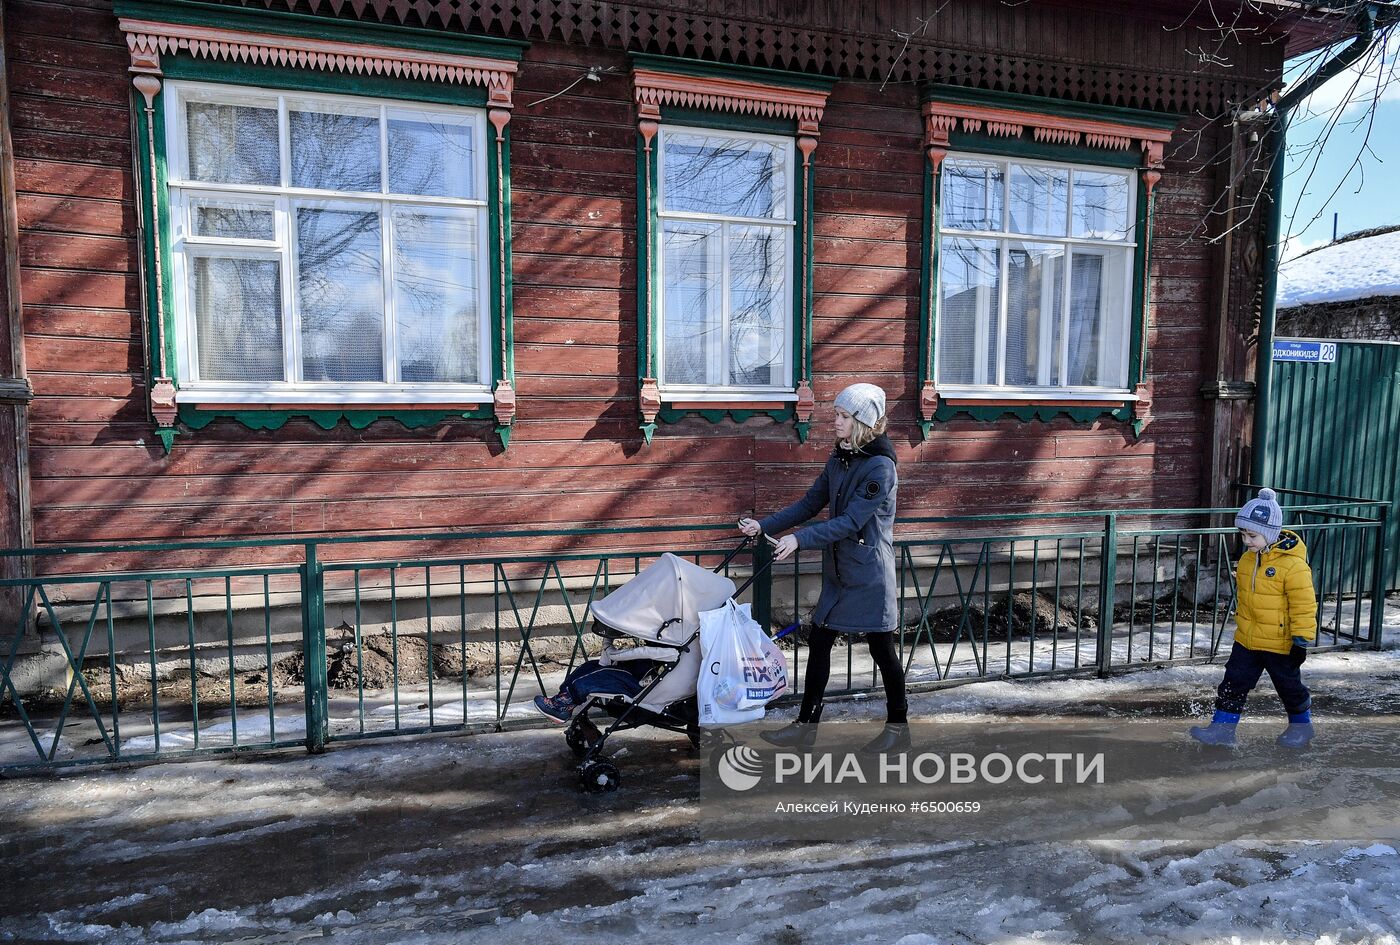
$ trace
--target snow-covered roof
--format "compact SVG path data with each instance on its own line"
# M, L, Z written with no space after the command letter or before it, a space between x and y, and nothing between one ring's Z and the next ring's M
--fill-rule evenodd
M1279 270L1277 305L1280 309L1318 303L1348 301L1379 296L1400 296L1400 228L1390 228L1373 234L1342 239L1283 263Z

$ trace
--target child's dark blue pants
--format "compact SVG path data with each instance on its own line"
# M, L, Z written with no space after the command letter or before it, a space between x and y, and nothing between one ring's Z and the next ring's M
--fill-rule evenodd
M1290 716L1301 713L1310 708L1310 692L1302 682L1300 671L1305 651L1295 646L1289 655L1249 649L1235 642L1226 665L1224 678L1218 688L1217 710L1237 714L1243 711L1248 695L1257 684L1263 672L1268 673L1278 694Z

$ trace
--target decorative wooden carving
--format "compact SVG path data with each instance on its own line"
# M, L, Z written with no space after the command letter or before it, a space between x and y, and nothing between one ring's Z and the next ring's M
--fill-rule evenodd
M924 104L925 144L930 148L948 148L950 132L960 125L964 132L981 132L1000 137L1023 137L1026 128L1031 129L1033 139L1038 142L1058 144L1081 144L1093 148L1108 150L1128 150L1137 142L1142 146L1144 165L1153 169L1162 167L1164 148L1171 138L1172 131L1084 117L1077 118L1027 111L1000 106L931 101Z
M743 79L697 76L657 71L639 67L634 70L634 88L640 120L657 121L660 116L660 107L666 105L795 120L798 138L816 138L828 95L827 91L763 84Z
M653 377L646 377L641 380L640 405L643 421L646 425L654 423L662 405L657 379Z
M445 83L485 86L488 90L488 108L509 114L517 64L511 61L383 46L122 18L118 22L127 39L134 73L160 74L160 55L185 52L193 57L318 70L419 79Z
M493 397L494 414L498 424L503 427L512 425L516 415L516 395L510 380L503 379L498 381Z
M921 420L932 421L940 404L940 396L932 379L925 381L920 393L919 406L919 413Z
M795 420L800 423L809 423L813 414L815 405L814 393L807 378L805 378L799 381L796 391L798 398L795 407Z
M912 28L910 6L900 0L871 0L862 4L776 4L769 0L691 0L683 4L618 0L605 4L585 4L575 0L493 0L492 4L437 0L231 0L240 7L281 9L404 25L646 51L701 60L743 62L758 66L872 81L914 81L952 77L967 86L1187 114L1195 112L1218 113L1276 84L1285 50L1269 37L1289 36L1289 57L1305 50L1309 18L1314 33L1335 28L1307 11L1242 11L1216 61L1201 62L1184 55L1185 35L1199 25L1209 35L1219 35L1221 26L1202 9L1193 17L1157 1L1115 6L1108 16L1087 14L1082 3L1011 3L1004 0L963 0L940 9L922 34L902 41L889 27ZM1187 30L1162 29L1163 13L1173 23L1191 23Z

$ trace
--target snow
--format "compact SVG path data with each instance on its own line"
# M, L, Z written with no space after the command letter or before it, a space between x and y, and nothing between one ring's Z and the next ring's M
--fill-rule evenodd
M1400 295L1400 230L1334 243L1285 262L1279 267L1278 304L1279 309L1317 303L1347 301L1371 297Z
M0 942L207 943L280 943L327 937L345 945L517 945L522 941L594 943L654 940L674 945L901 945L1095 943L1400 945L1400 825L1394 818L1394 765L1367 769L1322 736L1323 777L1287 779L1261 775L1222 788L1209 774L1151 783L1143 803L1156 811L1180 810L1197 841L1137 832L1106 805L1101 829L1072 840L1035 840L1046 810L1027 810L1025 837L1014 842L895 829L845 840L722 836L706 829L706 807L696 788L701 761L677 735L654 731L626 733L623 788L610 796L581 795L557 728L452 738L377 740L324 753L197 761L0 782L0 852L8 871L0 908ZM1115 677L991 682L915 694L910 714L935 723L1085 716L1166 719L1180 729L1209 708L1220 665L1152 667ZM1400 649L1313 654L1304 667L1324 733L1327 718L1372 719L1400 716ZM878 697L833 702L831 720L877 718L884 706ZM1255 695L1261 726L1279 726L1267 681ZM201 743L227 733L225 719L201 726ZM278 712L277 736L296 732L297 717ZM239 716L239 740L268 719ZM1386 618L1396 641L1399 608Z

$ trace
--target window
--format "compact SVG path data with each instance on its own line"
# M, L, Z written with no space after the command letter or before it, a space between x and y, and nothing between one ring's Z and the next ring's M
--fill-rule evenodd
M821 119L834 79L794 73L631 53L638 134L638 370L640 429L649 444L659 422L672 423L690 416L741 423L758 413L793 425L799 439L806 441L815 401L811 385L812 175Z
M660 132L659 259L661 390L668 393L724 388L733 392L791 391L793 244L796 223L793 188L793 140L668 126Z
M1015 392L1128 392L1129 376L1137 181L1133 171L961 155L943 159L939 218L936 382L946 396L956 396L959 388L987 388Z
M485 110L331 95L267 91L197 83L168 83L165 91L173 298L181 403L359 403L490 402L492 377Z

